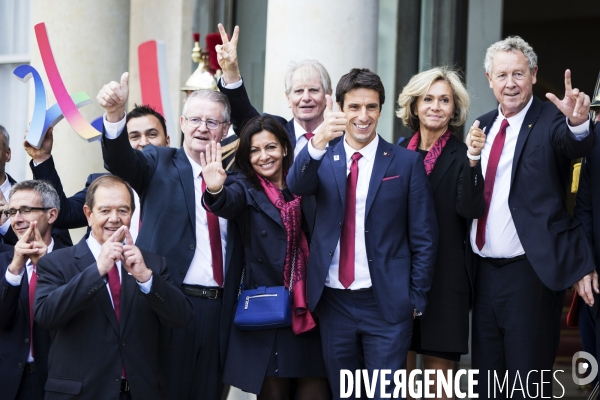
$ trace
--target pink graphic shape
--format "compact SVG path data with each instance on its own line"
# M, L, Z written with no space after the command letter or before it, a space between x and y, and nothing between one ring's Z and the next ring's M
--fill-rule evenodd
M69 95L58 70L51 48L46 27L44 23L38 23L34 28L38 45L46 73L52 89L62 113L68 122L78 135L90 142L99 139L101 135L81 114L73 101Z

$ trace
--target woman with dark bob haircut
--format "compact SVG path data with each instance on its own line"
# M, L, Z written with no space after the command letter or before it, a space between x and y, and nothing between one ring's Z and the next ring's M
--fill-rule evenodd
M254 331L244 331L232 325L224 369L224 382L248 392L259 394L257 399L304 399L309 400L328 399L330 395L322 354L320 335L307 304L306 291L306 269L309 251L307 235L302 228L301 198L292 194L287 188L285 179L293 160L293 148L287 133L279 123L270 117L255 117L245 125L240 135L235 164L238 172L227 175L222 167L220 145L213 142L208 146L202 163L203 177L207 188L203 195L204 208L220 217L235 221L242 237L245 255L243 284L245 289L261 286L291 286L292 326L283 328ZM291 394L290 386L293 382L296 394Z

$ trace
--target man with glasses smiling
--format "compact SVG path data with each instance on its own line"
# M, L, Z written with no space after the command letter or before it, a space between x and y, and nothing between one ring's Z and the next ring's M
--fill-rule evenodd
M3 391L3 398L14 399L42 399L44 395L44 386L47 374L47 359L50 342L49 333L35 324L31 324L32 318L31 305L37 284L36 265L38 260L47 253L65 246L51 237L51 228L59 213L60 204L58 194L48 182L30 180L14 184L11 191L8 209L3 211L5 218L10 217L11 227L19 239L13 250L0 254L0 271L5 272L0 275L0 354L4 355L0 368L0 385Z
M125 123L125 106L128 95L127 80L125 74L120 83L112 82L104 86L96 98L106 110L102 146L105 164L110 172L126 180L140 194L142 207L141 216L142 223L137 242L138 247L166 257L175 283L192 301L195 317L188 327L169 331L165 340L167 360L167 382L170 399L220 399L222 388L222 366L233 307L240 278L229 265L240 264L243 251L235 251L233 247L239 240L234 240L235 229L228 230L227 221L206 213L200 201L204 188L201 172L200 158L211 141L221 142L229 129L230 107L227 98L219 92L204 90L194 92L186 99L180 121L184 139L180 149L149 146L142 152L134 150L129 143Z

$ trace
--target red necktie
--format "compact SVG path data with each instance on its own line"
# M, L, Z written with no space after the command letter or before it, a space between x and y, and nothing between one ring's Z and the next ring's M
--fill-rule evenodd
M34 314L34 304L35 292L37 284L38 277L36 271L36 266L34 263L31 278L29 284L29 297L30 319L30 348L32 357L34 356L33 351L33 336Z
M308 142L309 141L310 141L311 138L315 136L315 134L313 133L307 133L309 132L305 133L304 135Z
M507 119L504 119L501 124L500 129L493 142L489 157L485 176L484 185L485 212L483 216L477 220L476 245L480 251L484 246L486 241L486 227L489 210L491 202L498 165L505 141L506 135L506 129L509 125Z
M209 238L212 262L213 276L219 287L223 287L223 258L221 236L220 231L219 218L212 213L207 211L206 213L208 226ZM206 184L202 178L202 192L206 191Z
M112 299L113 301L114 309L117 321L120 325L120 307L121 287L121 283L117 265L115 264L109 272L107 277ZM122 377L125 378L127 377L124 364L122 366Z
M340 247L339 281L346 289L355 281L355 229L356 207L356 191L358 175L359 171L358 166L358 160L362 157L361 153L357 152L351 156L352 160L350 168L350 172L347 178L346 187L346 202L344 216L344 221L341 234Z

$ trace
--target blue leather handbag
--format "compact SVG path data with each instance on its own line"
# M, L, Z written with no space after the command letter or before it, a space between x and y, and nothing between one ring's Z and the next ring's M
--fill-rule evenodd
M235 326L242 330L258 330L279 328L286 327L291 325L291 313L290 292L283 286L277 286L271 287L261 286L255 289L242 290L239 298L234 320Z

